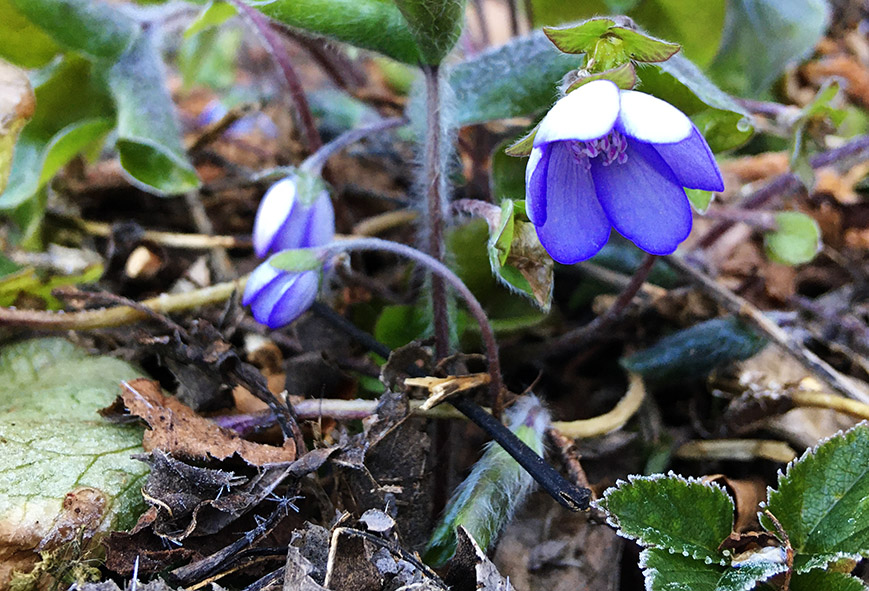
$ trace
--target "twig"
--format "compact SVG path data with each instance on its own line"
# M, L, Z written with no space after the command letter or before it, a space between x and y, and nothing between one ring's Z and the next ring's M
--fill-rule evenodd
M594 335L601 332L613 324L641 289L649 275L654 264L657 259L656 255L647 254L631 278L628 284L610 308L603 314L597 317L588 324L569 331L547 346L548 355L555 355L563 353L565 349L574 348L586 343Z
M806 369L836 391L854 400L869 403L869 395L862 391L847 378L805 347L748 301L722 286L706 274L694 268L676 255L671 255L666 258L669 264L687 276L726 310L747 320L763 333L767 337L785 350Z
M551 426L564 435L571 438L584 438L599 437L622 427L640 408L645 398L645 386L641 377L636 374L629 374L629 386L627 392L612 410L604 414L590 419L569 421L554 421Z
M197 230L200 234L210 235L214 235L214 227L208 216L199 194L198 191L192 191L185 194L185 199L191 214L192 219ZM234 275L231 263L226 249L221 247L211 248L210 257L213 269L218 280L225 281Z
M381 234L390 229L401 226L416 220L419 214L418 211L410 209L400 209L373 216L361 221L353 227L353 234L359 236L375 236Z
M290 60L285 47L280 39L272 29L266 17L255 9L249 6L242 0L229 0L244 16L248 18L261 37L272 57L278 64L286 82L303 130L309 152L313 153L322 146L322 140L318 131L303 88Z
M136 307L124 306L74 312L31 310L0 307L0 326L16 326L42 330L90 330L128 325L148 318L150 314ZM177 312L226 301L234 292L243 290L248 276L239 279L180 294L165 294L139 302L139 305L160 313Z
M579 487L567 481L556 471L492 415L469 399L456 398L449 400L450 404L485 431L527 471L543 489L562 505L574 511L588 508L591 493L589 489ZM313 311L349 335L371 351L386 359L391 355L390 349L326 306L314 303ZM416 366L408 366L407 370L412 376L421 377L422 373Z

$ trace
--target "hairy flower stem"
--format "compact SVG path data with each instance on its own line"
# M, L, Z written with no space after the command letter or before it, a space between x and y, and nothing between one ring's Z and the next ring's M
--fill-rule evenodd
M370 135L406 124L408 119L401 117L393 117L379 120L367 126L353 129L344 133L320 148L299 166L303 169L319 176L328 159L336 153L348 146L361 140Z
M440 72L438 65L422 67L426 90L426 135L423 170L427 202L428 254L441 264L444 258L443 220L444 216L443 173L441 165L441 145L443 133L441 117ZM443 278L434 274L431 278L431 291L436 355L440 359L447 356L449 348L449 324L446 287Z
M323 145L319 132L316 127L304 90L281 40L272 28L267 18L255 9L249 6L242 0L229 0L253 25L271 55L278 65L285 79L301 125L308 149L312 153L316 151Z
M488 370L490 377L489 389L493 401L499 399L502 388L502 382L497 345L493 329L483 308L477 299L460 278L441 262L431 256L404 244L375 238L362 238L336 242L325 246L321 249L327 257L341 252L362 251L387 251L411 259L426 267L438 278L442 280L442 284L448 283L465 301L470 311L478 323L488 360ZM441 357L445 357L449 350L445 350Z

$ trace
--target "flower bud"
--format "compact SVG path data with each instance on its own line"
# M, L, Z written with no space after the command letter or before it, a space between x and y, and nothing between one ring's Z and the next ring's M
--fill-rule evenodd
M269 188L260 203L253 229L253 243L256 254L262 258L271 253L289 249L305 248L324 245L332 240L335 231L334 212L330 197L320 178L301 172L295 175L282 179Z
M272 267L268 262L264 262L252 272L246 284L242 304L249 307L256 320L272 329L279 328L293 321L308 309L316 299L319 285L319 271L285 272Z

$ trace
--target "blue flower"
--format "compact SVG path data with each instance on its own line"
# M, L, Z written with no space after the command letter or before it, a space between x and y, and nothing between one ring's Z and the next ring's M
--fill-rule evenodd
M272 329L276 329L292 322L308 309L316 299L319 286L319 271L287 272L273 268L267 261L259 265L250 275L246 284L242 304L250 307L253 315L256 320Z
M253 243L256 254L262 258L271 253L287 249L307 248L324 245L332 240L335 231L334 210L328 193L320 179L302 173L283 179L268 189L259 206L253 229Z
M722 177L706 141L687 116L671 105L646 93L621 90L611 81L597 80L585 84L558 101L540 122L526 170L526 210L543 246L555 261L569 264L590 258L605 245L613 228L647 252L654 254L670 254L689 236L692 224L691 208L683 187L716 191L724 190Z
M333 240L335 232L334 210L328 193L319 178L300 171L299 175L288 177L274 184L263 197L254 223L253 240L256 253L260 258L282 250L311 248L325 245ZM255 320L274 330L291 322L312 306L317 296L321 270L310 270L299 272L287 272L274 268L266 260L251 273L246 284L242 304L250 307Z

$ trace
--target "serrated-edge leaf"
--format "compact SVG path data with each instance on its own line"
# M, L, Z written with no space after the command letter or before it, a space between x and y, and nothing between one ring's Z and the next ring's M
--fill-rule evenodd
M790 582L790 591L869 591L869 587L859 579L847 574L835 572L829 572L821 570L814 570L807 573L795 573Z
M607 18L592 18L581 23L562 27L543 27L543 32L552 43L562 52L572 54L586 53L593 49L596 42L612 27L616 25L614 20Z
M695 559L708 560L724 565L729 563L718 549L721 542L732 532L734 509L733 501L721 486L694 478L681 477L671 471L666 475L639 476L631 474L627 481L619 480L615 486L606 490L602 499L596 505L607 512L609 523L617 528L619 535L637 541L640 545L664 548L678 552ZM697 507L700 502L707 502L709 507ZM619 502L622 506L612 507ZM634 512L628 515L627 510Z
M869 558L869 522L856 516L865 515L869 505L869 423L864 421L844 433L840 432L804 452L802 456L789 464L784 472L779 471L778 490L769 490L767 501L761 507L767 509L778 519L789 538L798 558L802 561L802 555L811 555L813 564L820 564L829 557L828 563L843 557L861 556ZM776 531L771 521L761 512L760 517L762 525L770 531ZM864 497L852 498L862 493Z
M648 548L641 551L639 565L643 570L646 591L670 591L674 589L689 589L693 591L717 591L717 583L721 576L723 567L717 564L707 564L703 561L692 559L681 554L655 548Z

